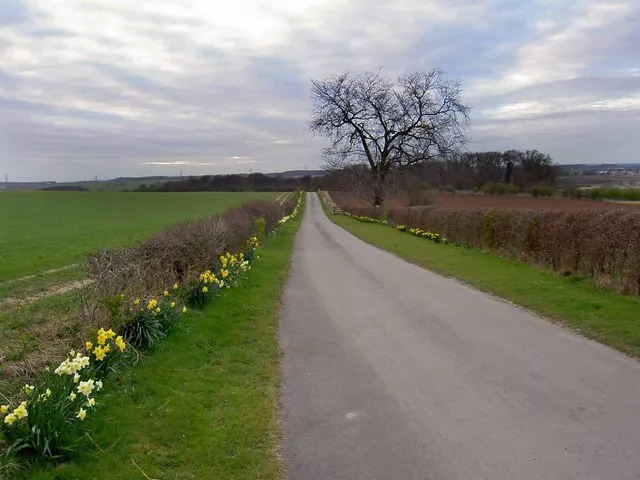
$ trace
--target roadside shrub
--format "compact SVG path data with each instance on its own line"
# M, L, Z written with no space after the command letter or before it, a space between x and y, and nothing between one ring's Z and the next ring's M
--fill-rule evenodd
M512 184L507 184L509 185L505 185L505 191L504 189L505 194L512 195L517 195L520 191L516 185Z
M605 199L629 201L640 201L640 188L603 187L587 189L584 194L589 198L593 200L601 200Z
M107 298L122 294L129 298L148 298L174 284L184 285L212 267L221 255L230 251L242 251L247 238L253 237L261 223L258 219L264 221L265 230L269 232L274 230L285 211L280 205L272 202L252 202L215 216L184 222L170 226L132 247L117 249L104 249L97 253L88 257L87 264L88 277L93 283L99 298ZM295 207L295 201L293 206L285 202L285 206Z
M589 279L599 285L634 294L640 294L640 213L628 210L585 210L581 211L493 209L445 209L433 207L390 208L385 217L393 224L438 233L452 243L491 251L503 255L507 255L529 263L554 269L563 275L574 275Z
M583 191L580 189L576 187L570 187L568 188L563 190L561 193L563 197L568 198L580 199L583 198Z
M486 182L481 188L482 192L486 194L501 195L505 194L507 189L505 183L495 182Z

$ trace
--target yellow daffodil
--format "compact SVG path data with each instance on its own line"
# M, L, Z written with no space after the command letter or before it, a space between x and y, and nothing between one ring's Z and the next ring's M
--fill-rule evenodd
M158 301L155 299L150 299L147 305L147 309L150 311L154 310L157 306L158 305Z
M119 351L124 351L126 347L126 344L122 336L118 336L115 341L116 346L121 350Z
M187 313L187 307L185 306L183 306L182 313L185 314Z
M171 302L170 307L170 308L174 309L172 308L175 308L176 304L175 300L174 302Z
M83 420L86 418L86 411L82 408L81 407L76 416L76 418L80 418L78 419Z
M110 352L111 350L111 346L107 344L103 349L106 353Z
M176 290L178 289L178 283L176 283L173 285L173 289Z
M17 419L16 415L12 413L10 413L5 417L4 422L8 425L12 425Z
M13 413L16 417L17 419L21 419L27 417L28 415L27 406L27 402L22 402L14 411Z
M7 405L3 405L1 406L0 407L0 414L4 415L8 413L9 407Z
M204 286L202 289L203 294L204 293L207 293L209 291L208 287Z
M163 293L163 294L165 297L169 295L168 289L167 291L166 289Z
M87 341L85 344L85 349L88 353L93 347L93 343L91 341Z
M155 314L161 313L161 308L159 307L157 307L154 312L157 313Z
M136 298L133 303L134 306L138 306L140 303L140 299L138 298Z
M93 354L95 355L96 359L97 360L102 361L105 357L107 352L103 347L99 346L98 346L94 349Z
M110 329L104 333L107 339L111 339L112 338L116 335L114 331L111 329Z
M222 269L220 273L223 279L227 278L229 275L229 271L225 269Z

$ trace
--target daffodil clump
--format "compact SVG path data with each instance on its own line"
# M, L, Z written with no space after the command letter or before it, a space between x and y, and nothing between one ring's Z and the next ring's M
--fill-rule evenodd
M283 217L278 221L279 225L282 225L286 223L292 219L296 217L299 212L301 206L303 194L302 190L298 196L298 197L296 205L291 214L287 215Z
M409 228L405 225L401 224L396 225L386 220L356 215L344 211L344 215L365 223L371 223L385 225L393 227L397 230L410 233L415 236L433 241L436 243L441 243L445 244L448 243L446 238L443 238L440 234L420 229L421 228Z
M378 219L370 217L355 215L348 212L343 212L342 214L349 217L357 220L364 223L371 223L391 226L392 224L387 221L382 219Z
M203 307L220 293L224 289L228 289L237 285L241 276L251 268L249 258L254 258L247 253L254 252L258 247L259 243L257 237L253 236L246 243L248 251L235 254L228 252L221 256L212 269L207 270L201 274L198 279L187 288L187 300L189 305L199 308Z
M120 315L119 325L117 329L130 344L136 347L145 348L164 338L177 323L182 315L187 311L179 297L179 287L177 283L165 290L161 296L148 298L134 298L127 307L123 309Z
M121 364L127 344L123 337L116 334L113 330L101 328L91 340L86 341L82 352L70 351L68 357L52 370L47 367L34 385L24 385L23 396L15 407L8 405L0 405L0 418L4 436L14 449L37 458L55 458L67 455L75 449L85 434L84 421L97 405L96 396L103 388L103 381L109 372Z

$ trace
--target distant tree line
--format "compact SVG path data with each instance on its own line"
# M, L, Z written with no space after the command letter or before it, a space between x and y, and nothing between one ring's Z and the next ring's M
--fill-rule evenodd
M494 194L515 193L526 191L535 194L549 195L553 193L552 186L556 183L557 166L549 155L535 150L511 150L503 152L496 151L484 152L468 152L452 154L445 157L429 159L418 164L390 171L386 179L386 189L390 192L404 192L415 198L420 205L420 198L427 190L462 191L481 191ZM367 165L354 165L338 170L334 170L317 181L319 188L330 190L346 190L368 200L374 205L376 193L369 177Z
M137 191L181 192L196 191L228 191L232 192L251 191L293 191L299 189L313 189L315 180L309 175L298 177L284 177L259 173L245 175L234 174L226 175L207 175L199 177L189 177L182 180L175 180L153 186L141 185Z

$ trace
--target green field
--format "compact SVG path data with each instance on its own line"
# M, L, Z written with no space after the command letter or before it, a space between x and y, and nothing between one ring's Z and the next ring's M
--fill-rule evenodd
M124 245L152 234L168 224L221 212L237 204L256 199L269 200L278 196L273 193L145 193L123 192L1 192L0 197L0 223L2 231L0 238L0 282L71 264L80 260L88 253L105 246L115 247Z
M366 242L393 253L409 261L446 276L459 279L480 290L494 294L535 312L593 339L613 347L634 357L640 358L640 323L637 316L640 311L640 298L625 295L598 287L577 277L560 277L553 271L542 269L488 252L451 245L438 244L384 225L364 223L349 217L326 212L331 220Z

